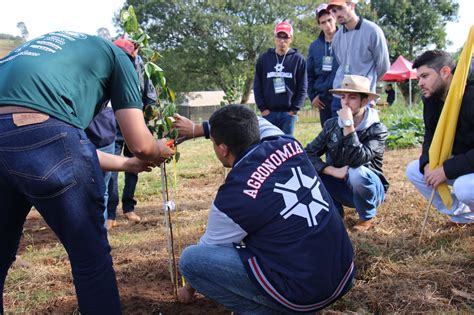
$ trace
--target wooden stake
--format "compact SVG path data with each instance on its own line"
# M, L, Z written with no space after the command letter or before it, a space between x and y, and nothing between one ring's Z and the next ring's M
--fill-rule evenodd
M176 267L174 249L174 242L173 237L171 217L168 207L169 196L168 193L166 170L163 162L160 167L161 173L162 194L163 202L164 218L166 231L166 235L168 251L169 269L171 281L175 298L177 299L177 284L175 281Z
M423 223L421 232L419 237L418 244L419 246L421 243L422 237L424 232L428 217L429 211L430 209L435 195L436 189L434 188L430 197L427 209L426 209Z

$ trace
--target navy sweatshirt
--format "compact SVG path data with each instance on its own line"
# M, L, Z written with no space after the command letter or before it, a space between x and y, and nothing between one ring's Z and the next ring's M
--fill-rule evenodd
M285 57L277 55L273 47L261 55L257 61L254 80L254 94L257 107L262 111L266 110L275 111L292 111L296 112L302 108L306 96L307 88L306 63L304 56L299 53L296 49L290 48ZM277 77L283 77L285 82L285 86L286 92L275 94L274 85L274 79ZM278 63L283 63L283 71L277 72L275 68L278 58Z

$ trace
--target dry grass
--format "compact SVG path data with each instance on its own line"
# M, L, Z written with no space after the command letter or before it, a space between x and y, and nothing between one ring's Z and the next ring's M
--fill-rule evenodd
M349 293L325 312L366 313L474 313L474 226L451 226L445 218L432 209L422 245L418 246L418 238L426 203L405 180L404 171L406 164L411 160L417 158L419 149L387 151L385 165L391 184L386 203L379 209L378 222L373 230L360 234L350 234L356 254L357 277L355 285ZM133 225L120 218L118 227L111 231L110 240L124 313L133 314L229 314L222 308L202 297L196 303L186 306L174 301L169 280L168 264L163 223L161 196L158 192L159 171L140 176L137 211L144 219L144 223ZM33 212L28 221L20 248L20 260L11 269L6 283L4 300L7 313L75 313L77 309L68 261L64 251L41 219ZM178 238L182 248L197 241L204 230L207 217L207 210L224 175L218 161L214 158L210 144L203 140L182 144L182 159L178 166L178 191L171 198L178 204L178 212L173 214L174 230L176 238L175 248L178 252ZM297 137L308 139L302 133L316 133L319 125L297 129ZM346 225L352 224L356 220L355 210L347 209Z

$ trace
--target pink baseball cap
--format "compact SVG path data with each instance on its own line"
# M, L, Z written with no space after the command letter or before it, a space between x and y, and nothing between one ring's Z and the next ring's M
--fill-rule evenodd
M294 36L293 35L293 29L292 25L288 22L287 21L283 21L283 22L278 23L275 28L275 35L282 32L286 34L290 37Z
M131 41L126 39L120 38L116 40L113 43L120 48L126 53L131 56L134 57L135 48L135 44Z

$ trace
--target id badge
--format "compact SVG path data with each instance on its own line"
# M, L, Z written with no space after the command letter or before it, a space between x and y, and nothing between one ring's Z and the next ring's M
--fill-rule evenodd
M328 72L332 71L332 67L333 57L331 56L325 56L323 57L322 66L322 70Z
M350 65L348 64L346 64L344 68L344 74L349 75L350 73Z
M286 88L284 78L280 77L277 77L273 79L274 88L275 94L285 93L286 92Z

